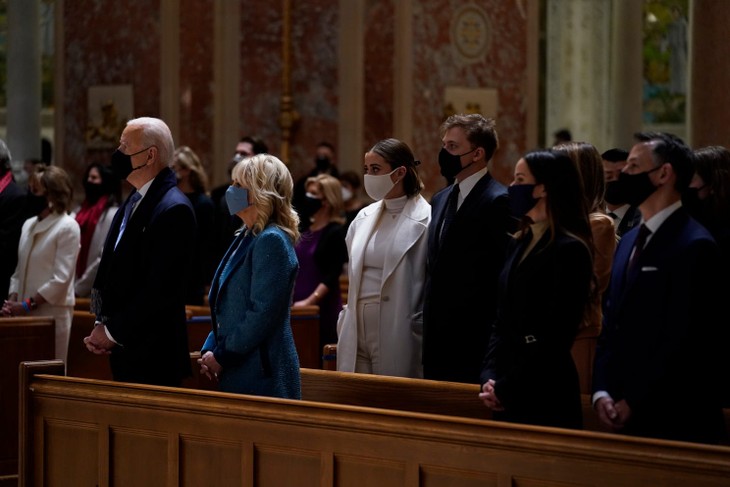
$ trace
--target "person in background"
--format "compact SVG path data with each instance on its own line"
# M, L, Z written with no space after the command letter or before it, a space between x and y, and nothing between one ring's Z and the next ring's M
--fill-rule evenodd
M493 412L494 420L580 429L582 425L582 409L578 375L571 354L571 348L591 301L593 265L592 261L593 247L586 201L582 194L580 175L575 164L564 154L557 151L530 152L516 163L513 181L509 188L510 204L514 216L521 218L522 227L511 243L507 260L500 276L499 307L481 374L482 391L478 396Z
M613 258L617 242L613 218L605 214L606 203L604 199L605 187L605 179L602 159L600 153L592 144L584 142L565 142L554 147L554 149L568 156L576 166L579 173L588 210L593 246L593 271L596 289L588 312L573 347L573 355L577 365L581 386L581 392L587 394L591 393L591 378L597 337L600 333L602 321L602 297L609 284Z
M722 275L727 276L730 272L730 150L722 146L709 146L693 150L694 174L687 189L682 196L682 201L690 215L702 224L712 235L719 247L722 260L720 263ZM725 374L725 382L721 386L723 398L723 408L730 408L730 374ZM730 371L730 365L726 358L722 366L726 371Z
M339 172L337 168L335 148L332 144L326 141L319 142L315 149L314 166L308 174L302 177L297 180L294 187L293 204L296 211L300 211L300 209L305 204L306 182L309 177L314 177L321 174L327 174L339 179ZM299 230L305 230L307 225L309 225L309 221L300 215L300 223L303 227Z
M220 391L295 399L301 398L299 362L290 324L290 305L298 267L294 245L299 238L298 217L291 205L293 182L287 166L277 158L268 154L260 154L241 160L232 171L233 183L226 195L229 211L242 219L244 226L221 261L215 274L209 296L212 321L212 330L201 349L201 373L218 382Z
M9 295L2 308L2 316L47 315L53 316L55 323L55 357L66 362L74 304L74 277L80 246L80 231L78 223L69 214L73 191L70 178L64 169L54 166L41 166L31 176L29 186L34 195L45 197L46 205L37 215L24 222L17 252L17 266L10 280Z
M361 182L361 176L355 171L343 171L339 177L340 182L342 186L342 197L344 202L344 206L346 222L346 227L350 224L360 210L368 205L362 198L360 194Z
M559 145L559 144L567 142L571 142L573 140L572 133L567 128L563 128L554 132L553 136L554 136L553 146Z
M338 319L337 370L342 371L406 377L422 377L421 353L428 228L431 218L431 207L420 194L423 186L416 170L418 164L409 146L400 140L391 138L378 141L364 156L364 181L366 192L375 202L361 210L348 228L346 239L349 256L348 271L349 285L347 302Z
M730 150L721 146L709 146L697 149L693 152L694 174L688 188L682 196L683 204L694 218L709 230L720 247L726 265L730 265Z
M496 316L498 278L505 261L507 245L515 223L509 213L507 188L491 176L487 164L497 149L498 141L495 121L478 114L458 114L449 117L441 126L442 149L438 156L442 176L455 182L432 197L432 223L429 228L428 270L424 314L423 360L425 379L478 384L481 366L489 339L490 325Z
M622 170L626 165L629 152L623 149L615 148L606 151L601 155L606 185L605 194L606 206L606 210L609 216L613 217L616 234L619 238L632 228L638 225L642 216L637 208L626 203L627 197L622 178Z
M80 227L81 235L81 246L76 265L75 296L80 297L90 297L91 290L101 259L101 255L105 240L114 217L118 209L121 196L120 182L108 167L99 163L92 163L87 168L82 179L85 192L85 198L75 213L75 218Z
M0 139L0 264L0 296L7 297L10 278L15 270L17 263L17 251L23 224L26 219L26 191L17 184L13 176L11 164L11 154L5 142Z
M197 231L195 249L195 255L185 302L191 305L202 305L217 263L214 259L214 236L213 227L215 215L215 209L213 201L207 194L207 176L200 160L196 153L189 146L181 146L175 150L171 167L175 173L178 187L188 198L194 210L197 224Z
M179 387L183 379L191 374L185 306L185 293L192 263L197 229L194 212L189 200L177 187L176 176L170 168L175 146L169 127L159 118L143 117L128 121L120 138L120 145L111 157L111 169L119 179L126 179L134 189L115 216L105 244L91 296L91 310L96 316L96 325L84 342L91 353L109 355L113 380L118 381Z
M605 298L604 323L597 347L593 378L593 405L602 424L624 434L678 440L715 443L721 441L725 431L721 403L722 385L727 383L726 370L723 366L727 334L726 327L718 324L718 316L725 316L724 303L727 298L727 277L723 272L719 248L709 232L690 216L680 199L693 177L692 153L683 141L672 134L648 132L635 134L637 142L632 148L624 171L630 204L638 206L642 215L642 224L622 236L616 251L610 285ZM670 407L671 394L678 389L685 392L678 407Z
M338 179L323 174L307 179L305 204L301 214L310 219L310 225L296 245L296 252L300 268L294 290L294 306L319 305L320 327L320 351L325 344L337 343L336 322L342 307L339 278L348 259L347 248L345 242L345 220L343 215L342 189Z

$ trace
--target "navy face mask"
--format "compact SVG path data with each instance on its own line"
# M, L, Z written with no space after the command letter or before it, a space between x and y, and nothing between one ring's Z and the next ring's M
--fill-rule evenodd
M518 185L512 185L508 187L509 203L510 213L516 218L521 219L536 205L539 199L532 196L535 184L520 184Z
M225 194L225 198L231 215L234 215L250 206L248 202L248 189L237 187L230 185Z
M648 171L637 174L629 174L622 172L619 176L619 180L623 187L624 195L626 202L632 206L638 206L644 202L648 197L656 191L657 187L651 181L649 174L661 168L661 165Z

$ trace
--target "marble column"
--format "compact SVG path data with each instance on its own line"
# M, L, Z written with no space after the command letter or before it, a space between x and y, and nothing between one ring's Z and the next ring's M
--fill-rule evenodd
M609 96L602 100L607 108L609 119L607 130L606 146L598 149L601 151L616 147L630 149L634 142L633 134L640 131L642 127L642 80L643 61L642 54L643 44L642 37L643 33L642 4L633 0L614 0L612 8L613 19L611 33L610 89Z
M722 145L730 148L730 99L727 92L730 85L730 43L730 25L727 21L730 17L730 3L726 0L693 0L690 4L690 39L689 133L688 142L695 148L711 145Z
M608 142L608 113L610 50L611 3L591 0L554 0L546 4L546 28L545 131L544 136L546 145L552 145L554 131L565 127L570 130L574 140L590 142L602 151Z
M7 143L16 164L28 158L41 158L41 68L40 45L40 0L8 0L7 9L8 46L7 57Z

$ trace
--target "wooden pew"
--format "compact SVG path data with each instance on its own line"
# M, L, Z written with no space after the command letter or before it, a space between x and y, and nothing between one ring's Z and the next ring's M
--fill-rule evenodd
M90 311L90 298L86 298L76 297L75 300L75 304L74 308L75 310L84 311Z
M311 306L295 307L291 308L291 328L299 358L300 366L306 368L322 368L322 351L319 344L319 307L315 305Z
M48 316L0 317L0 477L17 474L18 450L18 391L19 386L18 377L19 364L24 361L41 360L47 360L55 358L55 323L53 317Z
M291 327L301 366L309 368L322 368L322 356L319 347L319 306L304 306L291 308ZM186 305L188 317L188 328L189 348L191 352L199 351L211 329L210 312L209 307L206 314L201 310Z
M53 376L63 372L60 362L25 363L22 372L21 460L20 487L72 480L74 485L203 485L390 486L556 486L560 485L629 486L664 485L726 486L730 477L730 448L634 438L608 434L504 424L487 420L306 401L297 401Z

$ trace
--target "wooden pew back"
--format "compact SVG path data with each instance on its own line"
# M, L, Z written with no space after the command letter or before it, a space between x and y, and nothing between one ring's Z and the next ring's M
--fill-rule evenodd
M491 421L360 407L108 382L33 374L61 372L52 363L26 364L23 372L21 487L71 479L77 485L256 485L420 487L502 485L534 486L561 485L630 486L663 485L721 486L730 478L730 449L726 448L567 430L504 424Z
M18 376L19 364L24 361L41 360L47 360L55 358L55 323L52 316L29 316L0 318L0 476L13 475L17 474L18 450Z

